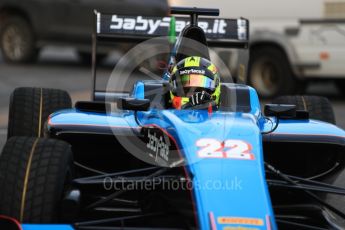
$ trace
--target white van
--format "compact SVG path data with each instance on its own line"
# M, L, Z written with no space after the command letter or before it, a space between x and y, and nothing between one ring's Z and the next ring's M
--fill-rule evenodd
M192 6L214 8L219 8L222 17L244 17L250 19L250 57L248 83L255 87L262 97L273 97L279 95L296 93L302 91L308 80L315 79L334 79L345 94L345 0L262 0L258 1L254 0L170 0L170 6ZM221 49L221 56L231 68L231 53Z

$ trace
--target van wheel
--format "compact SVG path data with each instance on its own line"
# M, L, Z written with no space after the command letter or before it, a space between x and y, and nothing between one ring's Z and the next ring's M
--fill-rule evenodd
M22 87L20 88L16 88L11 95L10 99L8 129L8 138L15 136L23 136L42 137L44 133L44 124L50 114L59 110L64 109L71 108L72 104L70 96L66 91L55 89Z
M291 104L296 105L297 109L297 110L301 110L308 111L309 113L309 118L314 119L334 124L336 124L335 115L332 106L330 102L327 98L319 96L282 96L273 100L272 103L277 104Z
M249 68L248 83L255 88L258 93L261 97L267 98L271 98L280 95L291 94L295 92L296 88L297 80L293 74L286 56L283 52L278 49L270 47L261 47L253 50L250 57Z
M36 61L40 50L36 48L36 44L34 32L30 24L23 17L14 16L5 20L1 28L0 35L1 48L4 59L8 62L17 63L24 63Z
M70 146L66 143L60 140L29 137L12 137L7 142L0 157L0 215L6 215L17 219L21 222L30 223L56 223L59 218L59 205L64 192L68 189L68 186L73 177L73 172L72 168L73 158Z

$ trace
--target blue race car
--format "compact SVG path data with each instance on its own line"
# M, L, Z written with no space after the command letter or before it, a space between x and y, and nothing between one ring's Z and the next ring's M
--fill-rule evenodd
M170 13L191 17L167 17L163 18L104 14L95 11L95 32L93 36L93 92L91 101L78 101L72 109L70 96L63 90L35 88L18 88L11 94L8 131L8 139L0 157L0 229L55 230L89 229L222 229L226 230L283 229L345 229L345 188L345 131L336 126L333 111L327 99L313 96L289 96L277 98L274 103L265 105L263 113L256 90L246 85L249 30L249 22L245 19L218 19L202 18L197 16L217 16L220 10L193 8L172 8ZM96 90L96 52L97 42L116 42L120 41L145 43L119 62L108 82L106 91ZM143 67L138 68L154 79L144 81L133 63L155 51L168 54L170 60L160 77ZM209 47L235 48L239 73L223 73L226 66L215 66ZM134 86L128 94L125 89L128 85ZM170 35L162 39L157 37L166 34Z

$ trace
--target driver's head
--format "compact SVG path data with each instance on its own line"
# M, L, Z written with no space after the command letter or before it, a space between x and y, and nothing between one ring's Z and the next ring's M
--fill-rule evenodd
M204 91L210 95L212 100L218 105L220 97L220 78L216 66L209 61L207 59L195 56L191 56L193 57L188 57L182 60L175 65L171 73L170 84L171 82L171 89L170 94L172 106L177 109L181 109L182 106L190 102L190 98L196 93Z

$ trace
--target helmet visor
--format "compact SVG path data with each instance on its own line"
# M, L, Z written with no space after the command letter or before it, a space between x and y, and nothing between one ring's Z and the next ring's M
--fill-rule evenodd
M206 76L197 74L191 74L187 75L182 75L181 78L181 84L183 88L187 88L185 87L192 88L202 88L207 89L213 91L215 87L215 84L213 80Z

